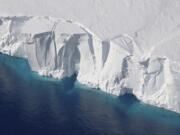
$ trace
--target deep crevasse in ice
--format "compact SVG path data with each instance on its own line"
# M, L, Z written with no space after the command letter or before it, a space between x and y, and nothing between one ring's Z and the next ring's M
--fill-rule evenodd
M155 45L146 52L139 43L141 39L136 35L132 37L127 34L120 35L110 40L102 40L92 32L79 23L67 20L49 17L43 17L21 16L17 17L0 17L0 52L13 56L21 57L27 59L33 71L37 71L40 75L49 76L56 78L61 78L66 76L70 76L74 73L78 73L77 79L82 83L86 84L92 87L101 88L102 90L115 95L121 95L125 93L133 93L139 99L146 103L154 105L175 111L180 113L180 84L180 68L179 59L174 51L180 48L176 43L180 35L178 32L169 37L165 40L161 40L160 45ZM144 40L149 35L144 34L144 31L137 34L142 34ZM171 43L171 52L168 52Z

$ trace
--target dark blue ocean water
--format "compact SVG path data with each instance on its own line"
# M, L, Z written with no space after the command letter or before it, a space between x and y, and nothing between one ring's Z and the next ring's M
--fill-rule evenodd
M75 76L58 81L53 79L40 77L35 73L31 72L29 66L25 60L14 58L0 54L0 135L180 135L180 114L179 114L143 104L131 95L126 95L121 97L117 97L107 94L95 89L92 89L75 82Z

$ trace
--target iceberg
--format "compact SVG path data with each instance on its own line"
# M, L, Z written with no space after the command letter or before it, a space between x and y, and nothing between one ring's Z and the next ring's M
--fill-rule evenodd
M4 4L2 8L0 3L1 14L0 19L0 52L11 56L23 58L27 60L32 70L43 76L47 76L59 79L76 73L78 81L89 86L100 89L108 93L119 96L128 93L134 94L140 100L145 103L168 109L180 113L180 56L179 58L180 47L179 43L180 33L179 28L180 20L178 0L172 2L169 0L163 1L159 0L155 1L151 0L147 2L140 0L133 2L133 0L120 1L116 0L101 2L86 0L87 4L82 0L79 2L84 6L80 7L77 2L73 4L69 1L62 3L61 10L54 4L47 0L47 2L41 10L36 5L40 0L28 1L29 5L25 8L12 8L13 3L2 0L0 2ZM66 5L73 6L66 12ZM50 11L54 7L58 12ZM18 15L19 12L25 13L25 15ZM69 19L65 19L64 12ZM48 3L50 8L46 11ZM60 2L53 0L55 4ZM30 8L35 7L35 11ZM11 15L14 11L16 15ZM82 7L88 7L84 10ZM94 10L89 10L91 8ZM76 11L78 9L81 11Z

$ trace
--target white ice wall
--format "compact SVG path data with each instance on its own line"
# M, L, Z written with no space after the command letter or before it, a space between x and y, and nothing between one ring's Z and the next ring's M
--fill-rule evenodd
M100 88L104 91L116 95L121 95L127 93L133 93L139 99L146 103L169 109L175 111L180 112L180 90L179 92L180 84L180 66L178 54L179 50L178 39L178 30L176 30L175 34L164 40L157 45L152 46L150 50L145 50L141 45L140 47L138 39L142 35L136 37L126 34L119 35L110 40L103 40L81 24L73 21L49 17L18 16L20 17L0 17L0 32L1 33L0 40L0 52L13 56L21 57L27 59L30 65L32 70L38 72L40 75L49 76L56 78L61 78L66 76L70 76L75 73L78 73L77 79L82 83L89 85L92 87ZM146 39L145 37L141 39Z

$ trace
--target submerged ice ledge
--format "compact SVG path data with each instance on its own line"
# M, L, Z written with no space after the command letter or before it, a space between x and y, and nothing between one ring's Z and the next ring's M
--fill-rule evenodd
M153 49L147 53L143 52L134 38L126 34L123 34L110 40L102 40L88 29L79 23L67 20L49 17L20 16L18 17L0 17L0 52L13 56L20 57L27 59L32 70L37 72L43 76L48 76L56 78L61 78L66 76L70 76L75 73L78 74L77 79L82 83L94 87L100 88L106 92L116 95L122 95L126 93L132 93L139 99L146 103L178 112L180 112L180 71L180 62L170 59L168 54L167 56L161 53L156 53L159 46L152 46Z

